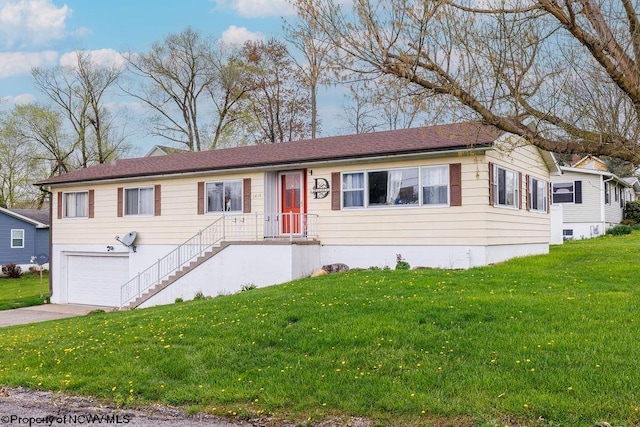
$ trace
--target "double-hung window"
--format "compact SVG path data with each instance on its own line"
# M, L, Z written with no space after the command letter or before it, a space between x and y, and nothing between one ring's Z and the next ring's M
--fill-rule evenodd
M128 188L124 189L124 209L125 215L154 215L154 187L140 187L138 188Z
M519 205L519 191L518 174L516 171L500 167L501 166L494 165L494 178L493 182L494 188L494 205L498 206L511 207L517 208Z
M529 187L529 191L530 209L534 211L546 212L547 208L547 186L545 182L534 178L530 178Z
M243 190L243 184L241 180L236 181L231 181L211 182L206 184L206 200L207 212L242 212Z
M88 217L88 208L89 202L88 191L83 191L79 192L69 192L63 194L63 218L84 218Z
M358 172L354 173L346 173L342 175L342 196L343 198L342 203L344 208L359 207L364 207L365 200L365 181L363 172Z
M24 248L25 233L24 229L12 229L11 232L11 248Z
M449 202L449 165L443 166L422 167L422 201L423 205L447 205Z

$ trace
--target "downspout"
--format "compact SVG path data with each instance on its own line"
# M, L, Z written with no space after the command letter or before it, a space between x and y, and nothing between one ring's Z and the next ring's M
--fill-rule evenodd
M53 246L52 242L53 232L53 193L50 191L44 188L44 184L39 186L40 191L48 194L49 200L49 263L49 273L48 277L49 293L48 297L50 303L53 292L52 285L52 270L53 264L52 260L53 252Z

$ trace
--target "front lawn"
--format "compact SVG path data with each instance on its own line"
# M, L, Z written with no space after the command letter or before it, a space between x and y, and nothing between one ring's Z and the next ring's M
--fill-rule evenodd
M640 425L640 327L640 232L625 236L600 238L553 247L550 255L517 259L499 265L462 271L424 270L400 271L368 270L302 280L210 299L126 312L107 313L0 330L0 383L89 395L127 405L157 402L244 419L269 414L277 419L316 420L344 414L371 418L384 425L516 426L590 426L605 420L614 426Z
M48 272L43 272L42 287L41 286L40 275L26 272L21 278L15 279L4 277L0 277L0 310L5 310L43 304L49 292L48 276ZM42 289L43 298L40 297Z

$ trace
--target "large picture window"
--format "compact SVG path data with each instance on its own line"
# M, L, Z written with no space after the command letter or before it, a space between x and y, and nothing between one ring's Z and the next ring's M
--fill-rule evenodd
M139 188L126 188L124 191L124 195L125 215L154 215L154 187L141 187Z
M412 206L447 206L451 204L451 173L449 165L430 166L368 171L348 172L341 174L341 208L359 208L393 206L399 207ZM457 181L456 206L461 204L460 191L460 164L456 170Z
M242 201L243 197L242 192L243 186L241 181L226 181L222 182L211 182L206 184L206 193L207 199L206 204L207 208L207 212L242 212Z
M368 194L370 206L401 205L414 205L419 203L418 182L418 168L412 168L410 169L397 169L393 170L368 172Z
M547 208L547 186L545 182L531 177L529 186L530 209L535 211L546 212Z
M63 198L64 198L63 207L63 218L84 218L88 217L88 191L83 191L81 192L74 192L64 193Z
M495 198L493 203L497 206L512 207L516 208L519 206L518 201L519 194L518 173L515 171L497 166L494 166L494 182L493 180Z

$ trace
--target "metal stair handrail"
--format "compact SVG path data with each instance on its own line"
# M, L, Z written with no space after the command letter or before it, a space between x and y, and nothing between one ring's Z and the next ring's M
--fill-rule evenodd
M120 309L132 302L146 291L154 287L217 245L225 241L256 241L264 239L277 239L286 238L291 241L295 239L307 240L317 238L317 215L305 213L276 213L272 214L254 213L245 215L230 214L222 216L173 250L146 269L140 272L121 287Z
M164 280L198 257L202 255L217 244L224 240L224 229L225 217L221 217L170 252L148 268L140 272L133 278L124 284L121 288L120 309L128 303L134 300L147 290L159 284Z

